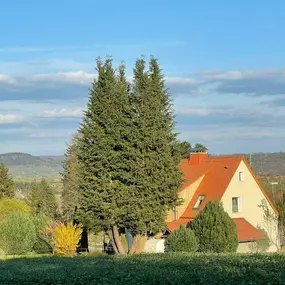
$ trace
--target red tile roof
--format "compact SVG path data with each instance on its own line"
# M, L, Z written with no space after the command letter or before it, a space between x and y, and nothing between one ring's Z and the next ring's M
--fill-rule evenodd
M199 210L203 209L207 202L216 200L220 201L228 186L239 165L243 160L250 172L276 214L279 214L271 200L266 193L258 180L255 174L250 167L246 159L242 156L209 157L205 154L193 153L195 154L191 154L190 159L186 159L182 160L179 166L183 173L184 182L179 191L180 192L200 178L204 176L202 181L192 198L185 211L181 217L186 218L194 218L199 211L194 209L193 208L197 200L200 195L205 195L205 198L199 209Z
M258 230L246 220L243 218L234 218L233 220L235 223L237 227L238 241L241 242L245 242L254 241L262 239L265 239L265 235L261 232ZM168 230L171 231L177 230L181 224L187 226L192 219L179 218L178 220L168 223Z
M180 219L170 222L167 225L167 227L169 231L173 231L178 229L180 225L182 225L187 226L188 224L191 220L191 219L184 218L180 218Z
M238 238L239 242L256 241L256 240L265 239L265 235L261 232L258 230L246 220L243 218L235 218L233 219L236 224L237 228Z
M182 160L179 166L183 173L184 182L179 191L180 192L199 179L203 177L201 182L184 212L178 220L168 223L168 229L172 231L178 228L180 224L186 225L190 221L204 208L207 202L216 200L220 201L238 167L242 161L245 163L256 182L276 214L279 214L274 205L262 187L255 174L250 167L246 159L242 156L214 157L210 157L205 153L194 153L187 159ZM193 209L194 205L201 194L206 196L199 209ZM243 219L246 222L239 222L239 226L247 224L254 228L247 221ZM237 230L242 231L243 226ZM259 234L260 232L255 229Z

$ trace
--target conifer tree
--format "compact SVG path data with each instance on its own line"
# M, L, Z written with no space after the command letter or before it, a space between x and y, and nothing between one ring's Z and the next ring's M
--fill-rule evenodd
M16 189L14 182L12 178L9 174L8 168L5 167L4 164L0 164L0 199L3 198L11 198L15 196L15 187Z
M31 185L27 195L27 202L30 207L35 215L42 214L46 215L47 217L54 218L56 214L57 210L57 205L53 189L51 187L44 178L39 183L34 181Z
M109 57L104 63L98 58L97 65L98 79L94 80L93 87L90 91L89 102L79 131L80 137L78 141L79 188L80 190L80 205L77 212L79 220L95 230L106 230L109 234L115 250L119 253L126 253L119 237L119 231L122 226L122 220L127 208L128 196L128 182L130 174L128 161L130 144L128 143L130 132L130 109L128 93L128 86L125 76L124 65L120 66L118 76L112 66L112 60Z
M125 69L121 64L117 74L113 68L111 59L107 59L104 63L98 60L97 65L98 77L94 82L90 93L89 102L81 124L77 155L79 174L79 206L77 213L79 220L90 228L97 230L107 230L117 253L126 253L119 235L126 230L134 237L133 247L129 248L129 253L136 252L134 247L141 235L162 230L165 226L166 211L178 203L177 192L182 182L181 173L176 166L181 156L173 152L173 148L177 144L176 135L173 131L174 123L169 95L164 85L164 80L156 60L152 58L149 67L149 71L145 71L145 61L141 59L137 61L134 71L134 84L130 87L126 80Z
M177 166L182 154L173 152L173 148L177 144L176 135L173 130L174 126L174 121L169 93L164 84L164 79L156 59L151 58L149 65L149 71L145 71L145 59L139 59L136 63L134 71L134 79L132 99L132 104L135 111L133 133L134 131L134 144L136 151L136 162L132 168L134 172L136 189L135 194L137 201L133 204L136 206L134 210L137 217L132 219L129 227L136 233L140 233L155 232L164 229L165 223L166 211L174 206L178 203L177 192L182 182L181 173Z
M236 252L238 245L237 230L236 225L225 210L220 202L208 202L205 207L195 218L190 224L190 227L194 232L199 241L199 252L214 252L218 253L225 252Z
M78 169L77 152L76 154L77 148L77 133L73 138L65 153L65 158L63 164L63 173L61 174L62 178L63 188L61 203L61 207L62 215L65 219L70 220L74 218L75 211L78 206L78 197L79 193L78 186Z

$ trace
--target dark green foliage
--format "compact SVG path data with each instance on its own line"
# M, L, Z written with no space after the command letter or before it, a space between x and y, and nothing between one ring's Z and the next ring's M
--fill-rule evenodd
M35 227L37 238L37 239L33 247L33 251L40 254L45 253L51 253L52 251L52 249L48 242L45 240L45 236L43 233L44 228L49 224L51 220L46 216L42 214L39 214L39 215L31 217L33 223Z
M165 251L168 252L196 252L198 249L198 241L194 233L191 229L186 229L186 227L182 226L180 226L180 228L170 233L166 240L165 247Z
M27 202L30 207L35 215L43 214L47 216L47 217L54 218L56 214L57 210L57 205L53 189L51 187L45 179L42 179L41 182L33 182L30 187L28 191L27 198Z
M29 215L18 212L14 212L5 220L0 222L0 247L4 252L6 254L21 254L26 253L31 251L37 239L35 227Z
M88 285L106 284L127 285L142 285L147 284L164 285L168 284L211 285L243 285L247 284L254 285L277 284L284 284L285 276L285 255L267 254L232 255L224 254L158 254L134 255L125 257L119 256L114 257L110 256L96 257L57 258L53 257L47 258L37 258L31 259L27 258L8 260L0 262L0 267L1 285L30 284L53 285L65 284Z
M149 72L145 70L145 60L138 60L134 72L134 79L132 87L126 82L124 66L122 64L116 74L112 66L112 61L108 58L103 64L99 59L97 63L98 79L96 79L90 92L89 102L79 131L78 150L80 201L80 206L77 213L80 220L91 227L98 230L109 229L114 226L121 228L127 228L134 234L145 234L150 231L157 231L164 228L166 211L177 203L177 191L182 183L181 174L177 166L181 154L173 156L173 147L177 143L173 128L174 124L169 95L164 86L164 80L156 60L152 58L149 65Z
M34 252L39 254L52 253L52 248L45 240L41 238L37 238L37 239L32 249L33 251Z
M217 202L208 202L204 209L199 213L191 223L190 227L194 232L199 241L199 252L214 252L218 253L225 252L236 252L238 246L238 242L236 225L229 215L225 212L221 203Z
M194 149L199 149L199 151L203 152L207 151L206 145L205 147L204 145L200 143L196 143L194 147Z
M157 60L151 58L148 72L145 68L146 63L143 58L137 61L134 71L134 79L131 99L133 108L135 111L133 122L132 139L134 147L134 160L131 167L134 178L134 201L132 202L135 210L130 213L131 217L128 222L128 227L134 232L138 232L157 231L163 229L164 225L166 210L172 207L178 203L177 196L177 192L182 182L181 173L177 167L177 164L181 157L179 153L172 152L177 143L176 136L173 130L174 126L174 122L171 103L168 91L165 87L164 82L164 78L159 67Z
M9 173L8 169L1 163L0 166L0 199L3 198L11 198L15 196L15 185L13 180Z
M128 87L124 77L124 67L121 65L119 75L116 75L112 65L111 59L107 59L103 64L99 59L97 63L98 79L94 80L93 87L90 92L89 102L79 131L78 148L79 182L80 188L80 206L77 212L79 218L82 222L95 230L110 229L112 226L120 224L128 206L128 193L130 174L130 167L127 163L129 156L130 143L128 141L131 134L129 126L130 122L129 114L130 110L129 100L127 91Z
M191 143L190 143L186 141L181 142L179 141L178 140L176 148L177 147L176 151L180 153L180 158L179 162L182 158L183 159L189 158L191 151L191 147L192 149Z
M61 175L62 177L63 189L61 202L62 206L62 215L64 219L70 220L74 217L75 211L78 206L79 185L78 176L78 172L77 149L77 136L75 135L70 145L69 145L65 154L65 158L63 164L63 171Z

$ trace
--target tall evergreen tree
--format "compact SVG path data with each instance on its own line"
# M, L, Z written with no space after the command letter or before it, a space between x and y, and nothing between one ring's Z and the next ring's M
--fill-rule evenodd
M78 141L79 184L80 194L80 206L77 213L80 220L91 228L98 230L106 230L109 234L115 249L118 253L124 253L124 249L119 236L119 230L122 226L122 218L125 213L126 205L128 201L128 182L130 174L128 162L130 144L128 142L130 131L130 109L128 93L128 86L125 76L124 65L120 66L118 76L112 66L112 61L109 57L103 64L100 59L97 62L98 78L93 82L93 87L90 91L89 102L79 131L80 137Z
M78 177L78 172L77 149L77 145L78 135L76 134L73 138L65 153L65 158L63 164L63 173L61 174L62 178L63 188L61 203L61 209L62 215L65 219L69 220L73 218L77 207L78 207L79 184Z
M12 178L9 174L8 168L5 167L4 164L0 164L0 199L3 198L11 198L15 196L15 192L16 188L14 182Z
M173 149L177 142L176 135L173 131L174 123L169 95L164 85L164 80L156 60L151 58L149 71L145 71L145 61L141 59L137 61L134 71L134 83L130 89L125 76L125 67L121 65L117 74L113 68L111 59L107 59L104 63L97 61L98 78L94 82L90 94L89 102L81 125L77 156L78 160L80 201L77 213L80 220L91 228L99 230L105 229L109 234L116 252L125 253L119 234L125 229L135 237L134 246L141 235L145 235L150 232L155 232L164 228L165 224L166 211L178 203L177 192L182 182L180 170L176 167L181 155L174 154ZM136 251L133 245L129 252Z
M57 209L57 205L53 189L51 187L45 179L42 179L39 183L34 181L31 185L27 195L27 202L28 204L36 215L40 214L44 214L48 217L53 218L56 216Z
M145 71L145 59L139 59L136 63L134 71L134 79L132 99L132 104L135 111L133 133L134 131L134 144L136 151L136 160L132 169L134 171L135 183L135 195L137 199L134 205L134 214L138 216L132 219L129 227L136 233L140 233L145 234L150 231L155 232L164 228L165 224L166 211L174 206L178 203L177 192L182 182L181 173L177 166L177 164L181 157L180 153L173 152L173 148L177 144L176 135L174 132L174 121L169 93L164 84L164 79L156 59L151 58L149 65L149 71Z

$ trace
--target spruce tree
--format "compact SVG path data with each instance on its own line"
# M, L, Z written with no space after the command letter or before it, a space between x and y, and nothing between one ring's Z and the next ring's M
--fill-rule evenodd
M214 252L218 253L225 252L236 252L238 245L237 230L236 225L225 210L220 202L208 202L205 207L195 218L190 224L190 227L194 232L199 241L199 252Z
M139 59L136 63L134 71L134 78L132 98L132 105L135 112L133 120L133 142L136 157L132 169L135 180L135 198L133 216L128 225L131 230L135 233L146 234L150 232L155 232L164 229L165 223L166 211L174 206L178 203L177 192L182 183L181 172L176 166L181 157L180 153L173 152L173 148L177 144L176 135L173 130L174 128L174 121L169 93L164 84L164 79L156 59L151 58L149 65L149 71L145 71L145 59Z
M126 253L119 237L119 230L123 227L122 223L123 217L126 213L129 195L128 192L128 183L130 172L128 163L130 143L128 142L130 134L130 122L131 124L128 90L128 86L125 76L124 65L120 66L118 76L112 66L112 60L109 57L104 63L98 58L97 65L98 78L94 80L93 87L90 91L89 102L79 130L80 138L78 141L78 154L80 203L77 213L79 220L89 227L95 230L104 230L108 232L113 243L114 249L119 253Z
M5 167L4 164L0 164L0 199L3 198L11 198L15 196L15 192L16 188L14 182L12 178L9 174L8 168Z
M149 66L149 71L145 71L145 62L142 58L136 62L133 85L130 87L126 80L125 69L122 64L116 74L110 58L103 63L98 59L97 64L98 77L94 82L90 93L89 102L81 124L77 155L79 174L79 206L77 213L79 220L89 227L95 230L104 230L108 232L116 252L125 253L119 234L126 231L134 237L133 247L129 248L130 253L135 252L135 246L141 236L164 229L165 223L166 211L178 203L177 192L182 182L181 173L176 166L181 156L173 152L174 147L177 143L176 135L173 131L174 123L169 95L164 85L164 81L156 59L151 59Z
M77 148L77 133L73 138L65 153L65 158L63 164L63 173L61 174L62 178L63 187L61 203L61 209L63 218L70 220L73 218L77 207L78 207L78 197L79 193L78 188L78 173Z
M27 202L30 207L35 215L42 214L46 215L48 217L53 218L56 216L57 208L57 204L54 193L53 189L51 187L45 179L43 179L39 182L33 182L30 187L28 191L27 198Z

